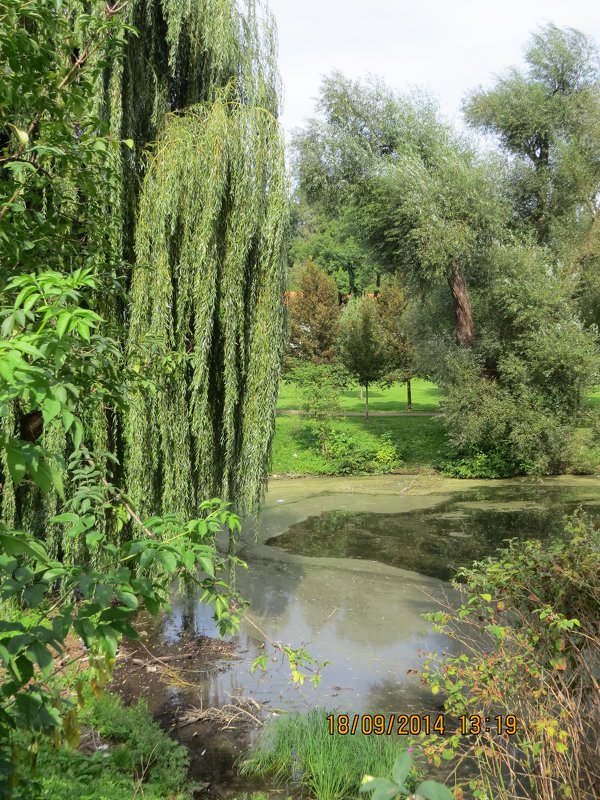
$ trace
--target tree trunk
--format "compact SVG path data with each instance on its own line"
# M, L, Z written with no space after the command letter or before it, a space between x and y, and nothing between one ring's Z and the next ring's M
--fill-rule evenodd
M369 386L368 381L365 385L365 419L369 420L368 403L368 396Z
M353 266L349 265L347 268L348 272L349 284L349 292L353 297L356 291L355 282L355 270Z
M411 380L410 378L406 380L407 392L407 411L412 411L412 393Z
M360 400L363 401L364 398L363 393L363 386L361 385L360 384L359 391Z
M474 333L474 328L471 304L468 288L464 275L459 267L454 266L448 278L448 282L452 295L454 306L456 321L454 335L455 342L460 346L465 347L471 347L473 343Z
M376 287L374 293L374 298L378 298L380 294L381 282L381 273L377 271L376 276Z

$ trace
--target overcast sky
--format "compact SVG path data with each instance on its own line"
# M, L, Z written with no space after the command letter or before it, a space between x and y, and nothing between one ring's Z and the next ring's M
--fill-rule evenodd
M490 86L495 75L512 65L523 63L523 49L531 32L546 21L578 28L600 42L600 5L597 0L547 0L543 4L525 0L335 0L268 0L276 18L279 32L279 62L284 85L284 111L282 122L287 134L312 115L321 77L337 68L353 79L371 73L383 77L388 85L402 92L416 86L428 88L438 99L445 116L459 123L461 101L467 91L480 85Z

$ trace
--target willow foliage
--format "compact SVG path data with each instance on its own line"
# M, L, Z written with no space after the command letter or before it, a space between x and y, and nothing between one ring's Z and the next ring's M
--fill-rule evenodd
M284 336L282 302L284 279L282 252L287 207L283 149L277 121L267 110L233 101L230 86L213 102L195 106L182 115L169 116L148 170L142 193L136 237L136 266L133 278L129 340L131 353L139 352L146 340L152 343L157 363L165 366L156 370L157 393L132 398L128 424L128 483L130 494L148 511L162 502L163 509L190 513L203 497L217 494L234 500L239 508L248 508L258 501L266 478Z
M283 339L283 239L286 223L286 195L283 146L277 120L280 92L273 18L260 0L138 0L109 5L102 0L64 0L51 6L39 0L24 4L11 0L16 13L0 19L0 47L21 47L11 62L10 82L0 90L0 110L17 130L32 132L24 151L8 129L0 129L0 145L15 150L14 170L2 172L7 198L22 192L26 202L2 211L15 233L0 245L11 250L3 261L27 272L45 265L67 273L79 266L94 266L104 288L89 300L127 352L130 364L149 371L156 389L146 396L132 396L129 413L102 405L86 422L86 443L94 453L116 452L121 466L109 466L113 480L130 479L132 494L145 512L174 511L191 513L206 496L219 494L244 510L255 504L265 486ZM3 493L2 517L20 524L36 517L54 553L80 561L70 542L48 524L59 499L43 504L24 488ZM26 180L18 173L24 154L44 169ZM65 443L54 441L50 428L42 435L69 459ZM29 58L24 45L45 57ZM44 237L39 236L40 218L45 222ZM16 430L18 419L5 423Z
M242 7L232 0L137 0L130 9L131 21L140 34L127 41L123 63L116 65L110 79L109 108L120 137L133 139L137 149L124 157L121 201L124 219L137 208L137 216L125 230L124 255L134 261L128 339L130 358L141 362L151 351L157 392L132 398L125 431L128 489L143 510L192 512L205 496L219 494L246 511L259 500L266 479L284 335L282 301L284 286L283 240L287 209L283 144L277 120L279 86L276 68L274 26L266 9L251 0ZM153 142L149 160L142 148Z

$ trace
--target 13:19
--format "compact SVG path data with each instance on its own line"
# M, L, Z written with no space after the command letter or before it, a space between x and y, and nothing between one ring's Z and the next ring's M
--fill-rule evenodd
M510 736L516 734L518 728L517 719L514 715L498 715L494 717L485 717L478 715L462 715L459 717L461 732L462 735L478 735L484 733L494 733L498 735L505 735Z

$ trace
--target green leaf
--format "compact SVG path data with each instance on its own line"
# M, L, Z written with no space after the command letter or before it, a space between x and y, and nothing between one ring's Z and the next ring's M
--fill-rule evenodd
M41 459L36 463L35 461L30 462L29 467L29 471L36 485L46 494L50 492L54 484L53 470L49 466L45 460Z
M157 553L157 559L163 566L166 571L170 573L174 573L177 568L177 563L178 563L176 555L172 552L167 550L159 550Z
M205 573L211 577L215 577L214 563L213 563L212 559L206 557L200 556L199 561Z
M454 800L453 794L449 788L440 783L431 780L427 780L420 784L415 791L415 795L426 800Z
M392 774L394 781L399 785L403 785L410 770L412 761L411 757L406 751L397 757L394 764Z
M47 584L37 583L26 588L23 592L23 598L24 600L30 608L38 608L48 590Z
M67 312L62 312L59 316L56 323L56 332L59 338L63 337L71 320L71 315Z
M46 646L39 642L34 642L29 645L27 654L30 659L31 660L38 664L44 675L48 674L54 661L52 654Z
M50 398L46 398L42 406L42 415L45 423L49 422L57 416L60 412L62 407L60 401Z
M16 127L13 123L8 123L9 126L12 127L18 140L21 146L25 146L29 144L29 136L27 131Z
M80 518L78 514L72 513L65 513L52 517L51 520L54 523L68 523L73 524L79 522Z
M83 439L83 428L81 423L78 418L74 418L74 423L73 427L74 429L71 434L73 442L75 449L79 448Z
M14 531L10 533L0 532L0 549L9 555L16 556L23 555L46 564L50 562L48 555L42 544L34 540L26 534Z
M127 608L132 610L138 608L138 601L136 596L133 592L123 591L117 591L117 596L121 604Z
M100 541L104 538L104 534L99 531L92 531L87 533L85 537L86 544L89 549L95 549Z
M73 413L67 409L63 409L62 414L63 427L66 434L68 432L75 420L75 417Z
M79 322L77 326L77 330L80 336L86 341L90 341L90 330L87 324L83 322Z
M15 440L11 440L6 449L6 457L9 473L16 487L18 487L23 479L27 471L26 462L21 448Z

